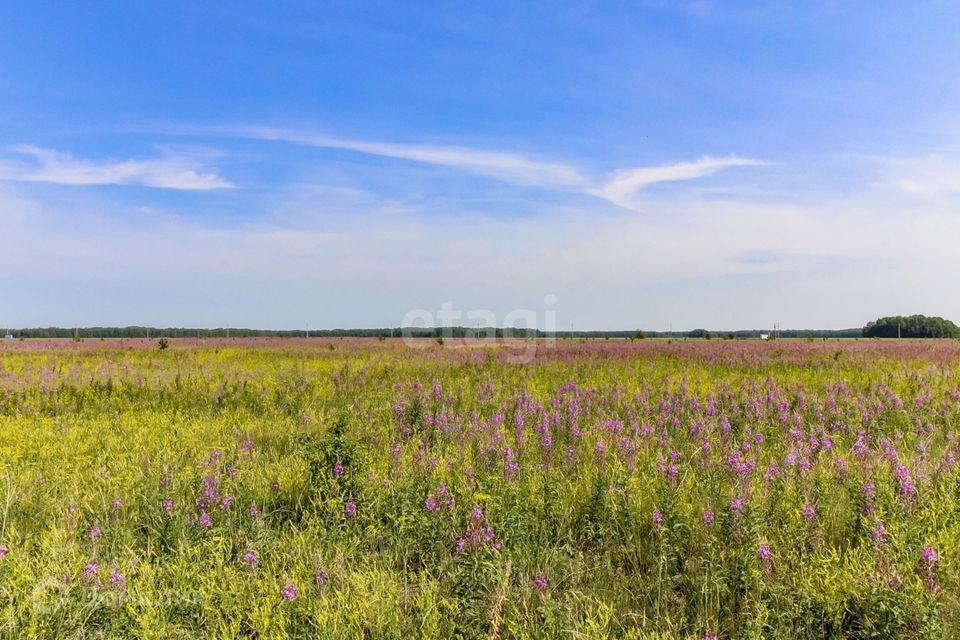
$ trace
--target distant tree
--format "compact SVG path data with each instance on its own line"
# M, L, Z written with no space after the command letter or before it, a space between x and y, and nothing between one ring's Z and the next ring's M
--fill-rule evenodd
M637 329L630 337L630 339L635 340L645 339L646 335L644 331Z

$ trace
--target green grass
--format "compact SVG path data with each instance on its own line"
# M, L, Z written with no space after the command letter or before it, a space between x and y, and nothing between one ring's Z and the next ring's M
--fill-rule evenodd
M3 352L0 374L0 495L6 553L0 561L0 635L11 638L410 638L705 638L947 638L960 636L960 478L954 462L959 452L960 365L956 358L879 352L850 341L826 348L712 340L691 345L564 342L527 365L507 362L505 349L405 348L396 343L354 340L285 347L174 346L165 351L117 347ZM928 544L940 559L934 566L920 557ZM905 472L917 494L901 495ZM733 451L751 468L737 474ZM879 542L870 535L879 522L886 530ZM729 508L735 498L744 498L742 513ZM295 585L296 598L281 597L287 585ZM805 505L815 506L812 520L801 515ZM772 464L780 474L764 480Z

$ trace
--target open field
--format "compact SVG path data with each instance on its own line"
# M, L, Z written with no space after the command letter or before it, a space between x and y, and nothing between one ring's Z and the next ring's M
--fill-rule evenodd
M602 341L512 342L498 348L423 340L414 349L395 339L176 339L162 352L154 340L0 341L0 637L11 638L363 638L960 638L960 341Z

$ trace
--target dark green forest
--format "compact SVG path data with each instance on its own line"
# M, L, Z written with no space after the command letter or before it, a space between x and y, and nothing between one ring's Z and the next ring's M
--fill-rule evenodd
M894 338L960 338L960 328L951 321L938 317L929 317L921 315L912 315L910 316L896 316L884 317L869 323L863 328L863 337Z

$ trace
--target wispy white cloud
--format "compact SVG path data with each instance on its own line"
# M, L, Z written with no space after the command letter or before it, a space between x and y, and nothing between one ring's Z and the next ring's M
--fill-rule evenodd
M513 183L553 187L580 187L586 184L586 180L576 168L562 163L539 161L518 153L486 150L455 146L398 144L389 142L347 140L310 132L262 127L246 127L233 132L239 135L265 140L281 141L321 148L339 149L448 167Z
M411 145L379 141L364 141L341 139L314 132L255 126L230 130L228 134L264 140L279 141L321 148L339 149L448 167L471 173L495 178L506 182L583 192L609 201L626 209L639 210L640 204L636 196L641 189L656 183L696 179L729 167L764 165L761 161L731 156L719 158L705 156L695 161L662 166L633 168L616 171L600 184L578 168L566 163L535 160L514 152L496 151L457 146Z
M99 162L77 158L66 152L29 145L20 145L10 148L14 153L30 158L34 161L0 161L0 180L28 182L43 182L67 185L137 185L178 190L208 190L232 188L233 184L220 177L199 158L169 153L157 159L136 159L108 162Z
M643 204L638 194L645 188L658 183L688 180L705 177L726 168L741 166L756 166L766 164L761 161L731 156L720 158L705 156L695 161L652 167L640 167L615 171L600 187L589 190L591 194L609 201L625 209L640 210Z
M166 134L202 133L268 141L275 141L319 148L339 149L449 168L510 183L592 195L629 210L644 211L644 203L639 195L645 188L658 183L691 180L704 177L726 168L763 165L761 161L734 156L718 157L705 156L695 161L648 167L637 167L615 171L605 178L592 176L568 163L533 159L517 152L427 144L401 144L393 142L343 139L307 130L254 126L163 129ZM45 182L69 185L137 185L180 190L210 190L235 187L207 166L211 153L167 153L156 159L97 162L78 158L66 152L29 145L18 145L10 150L33 159L32 163L0 160L0 180L31 182Z
M939 154L933 154L912 158L887 158L880 161L883 179L877 182L876 186L891 188L916 196L931 199L960 195L960 162Z

